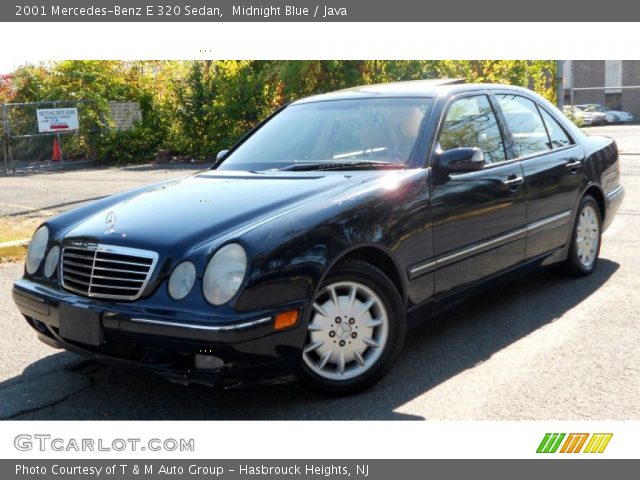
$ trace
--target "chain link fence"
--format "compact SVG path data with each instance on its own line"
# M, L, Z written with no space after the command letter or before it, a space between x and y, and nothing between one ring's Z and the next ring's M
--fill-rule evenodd
M7 123L5 119L6 117L6 105L0 105L0 159L3 163L0 163L0 173L10 173L12 170L12 162L10 158L8 147L8 132L6 131L6 127Z
M56 101L4 104L0 106L0 121L2 125L2 137L1 144L2 166L0 170L9 173L19 170L51 164L55 162L63 163L81 160L95 160L98 135L106 128L106 123L96 101ZM61 108L77 108L79 128L71 131L40 132L38 125L38 109L59 109Z

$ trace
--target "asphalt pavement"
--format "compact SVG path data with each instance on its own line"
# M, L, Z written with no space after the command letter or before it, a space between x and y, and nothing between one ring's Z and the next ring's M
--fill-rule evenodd
M103 197L165 179L186 175L206 168L206 165L176 163L156 165L152 164L115 168L88 166L66 170L58 168L50 171L19 171L14 175L0 176L0 217L4 216L17 218L27 216L45 217L59 213Z
M0 418L23 419L398 419L421 420L452 419L481 420L640 420L640 296L640 258L636 254L640 249L640 155L639 126L596 128L601 133L621 139L623 181L627 195L616 220L604 236L600 264L592 276L570 280L545 269L500 286L493 291L463 303L425 327L413 331L397 364L383 381L365 394L339 399L318 397L291 385L223 391L198 386L182 387L140 371L103 366L64 351L57 351L39 343L14 306L10 295L11 283L21 275L22 265L0 264L0 407ZM81 201L177 174L185 174L188 170L164 170L149 166L136 169L115 169L0 178L0 215L30 215L39 212L57 212L73 206ZM7 201L20 190L20 202Z
M610 137L615 139L622 154L640 155L640 125L607 125L603 126L583 128L588 134L599 135Z

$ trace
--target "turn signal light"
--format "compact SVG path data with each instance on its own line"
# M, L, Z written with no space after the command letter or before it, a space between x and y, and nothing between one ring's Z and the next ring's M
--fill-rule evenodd
M299 310L290 310L276 315L274 325L276 330L281 330L293 327L297 325L299 317Z

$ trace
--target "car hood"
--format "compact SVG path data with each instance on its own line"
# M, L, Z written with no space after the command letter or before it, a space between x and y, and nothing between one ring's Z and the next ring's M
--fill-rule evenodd
M350 185L363 183L378 177L384 173L379 171L364 172L354 175L341 173L297 172L260 173L207 171L189 177L161 184L139 192L92 215L79 223L65 235L66 239L77 239L142 248L163 249L174 249L182 246L187 250L194 249L215 239L221 241L230 236L238 236L263 223L307 204L336 194Z

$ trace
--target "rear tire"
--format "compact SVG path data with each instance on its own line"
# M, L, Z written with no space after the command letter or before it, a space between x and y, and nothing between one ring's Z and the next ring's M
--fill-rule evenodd
M585 276L591 274L595 269L597 265L601 243L601 214L599 206L595 199L589 195L585 195L582 199L578 208L571 238L571 243L567 258L562 265L562 271L571 276Z
M350 261L338 265L330 272L318 291L313 304L300 370L299 381L303 387L317 393L335 395L349 395L365 390L380 380L389 370L401 351L405 339L406 324L402 300L395 286L383 272L370 264L360 261Z

